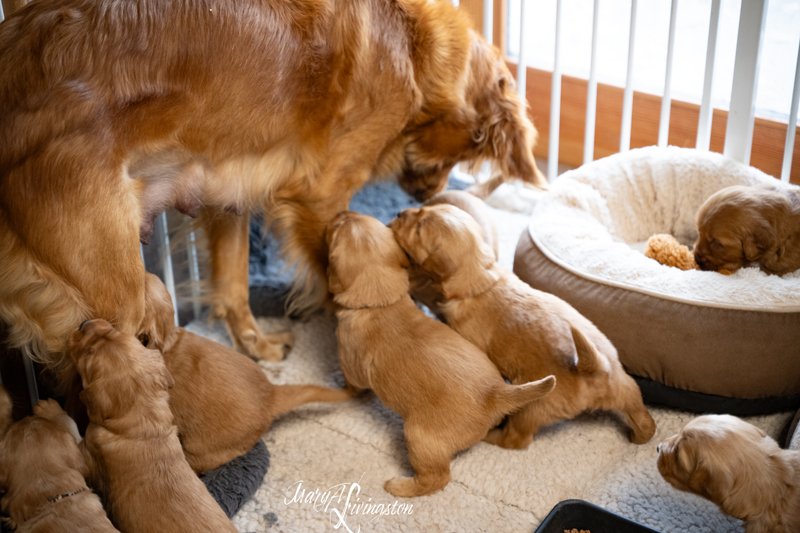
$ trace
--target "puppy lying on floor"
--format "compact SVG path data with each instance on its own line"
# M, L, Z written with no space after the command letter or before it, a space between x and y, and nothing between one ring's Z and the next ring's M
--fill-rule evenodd
M795 533L800 530L800 451L781 450L775 441L758 428L730 415L705 415L697 418L688 423L680 433L665 440L658 446L658 469L664 479L677 489L699 495L717 504L724 513L744 521L746 533Z
M105 320L86 321L71 337L69 354L82 379L83 389L80 396L87 408L90 421L83 443L92 486L102 495L109 515L115 526L126 533L153 532L237 532L185 459L170 409L168 389L173 386L173 380L165 366L160 352L146 349L135 337L118 331Z
M336 332L341 366L349 387L355 390L372 389L385 405L399 414L405 421L404 430L411 463L417 474L411 478L396 478L386 482L385 489L396 497L412 497L433 493L445 487L450 479L450 458L457 452L475 444L507 414L549 393L555 385L555 378L549 376L536 382L514 386L506 384L485 354L444 325L417 309L408 292L407 260L388 228L373 218L351 212L338 213L328 227L326 237L330 252L328 274L339 323Z
M487 354L503 376L513 383L524 383L552 374L559 380L553 393L511 415L504 428L492 430L485 441L507 448L526 448L539 428L559 420L571 418L588 409L618 410L632 430L631 440L638 445L649 441L655 431L655 423L643 404L641 394L634 380L626 374L611 343L592 323L561 299L533 289L497 263L494 255L483 242L480 229L468 214L452 206L441 205L405 210L390 225L398 242L411 259L434 278L447 301L441 308L449 325Z
M339 402L352 398L348 390L336 390L314 385L272 385L258 364L246 356L174 325L173 305L165 286L156 275L147 273L145 286L146 312L140 339L146 339L148 347L161 350L165 364L175 383L169 392L170 406L187 461L197 473L215 468L249 451L278 416L308 402Z
M756 262L764 272L780 275L800 269L800 188L786 186L777 182L773 184L749 187L741 186L726 187L713 195L703 204L698 214L697 222L699 234L694 249L695 260L702 270L727 271L732 272Z
M78 445L79 435L75 424L54 400L42 400L34 408L34 415L12 424L12 404L8 393L0 385L0 490L3 494L3 514L8 516L6 523L18 533L45 533L64 532L105 533L117 531L106 515L99 497L89 489L84 478L89 472Z

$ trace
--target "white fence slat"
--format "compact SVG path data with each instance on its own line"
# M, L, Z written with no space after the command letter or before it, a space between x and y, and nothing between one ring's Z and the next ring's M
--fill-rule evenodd
M493 13L494 5L493 0L483 0L483 34L487 42L491 45L493 44Z
M732 158L745 164L749 164L753 133L760 53L766 16L767 0L742 0L741 7L731 97L725 140L724 155Z
M599 9L599 0L594 0L593 11L592 36L591 47L590 74L587 91L587 101L585 126L584 147L583 164L593 162L596 121L597 81L597 60Z
M666 68L664 92L662 99L659 127L658 146L662 148L668 146L669 126L671 110L671 85L673 62L678 0L672 0L670 18Z
M629 39L628 59L627 64L626 83L624 92L622 118L620 141L620 152L628 151L630 147L632 116L633 84L633 67L636 21L636 17L638 0L631 0Z
M720 0L712 0L709 24L709 29L704 80L702 100L698 124L698 129L696 143L696 149L707 151L710 149L710 142L713 114L713 105L711 100L716 52L717 35L720 17Z
M547 180L552 181L557 177L558 169L559 141L560 112L561 102L561 49L562 17L562 0L557 0L556 9L555 47L554 56L554 66L552 74L551 97L550 129L549 136L548 167Z
M526 4L528 0L520 0L520 28L519 55L517 69L517 92L524 100L526 96L527 55L526 49L527 47L527 43L525 27L526 9Z
M781 181L789 182L790 178L797 122L798 106L798 102L800 99L800 47L799 45L797 61L795 72L794 85L787 127L787 132L781 176Z

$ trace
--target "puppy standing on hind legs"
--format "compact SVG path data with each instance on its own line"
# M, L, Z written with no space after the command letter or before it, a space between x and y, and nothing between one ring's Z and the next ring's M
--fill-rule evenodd
M483 241L480 229L470 215L452 205L439 205L403 211L389 226L394 231L397 241L413 261L433 278L446 301L440 308L449 326L486 353L502 374L513 383L523 383L551 374L557 377L558 385L552 394L512 414L504 429L493 429L486 438L488 442L508 448L526 448L539 428L559 420L573 418L585 410L599 409L619 411L631 430L631 441L640 444L648 442L655 432L655 423L643 403L640 391L634 380L626 374L610 341L589 321L568 304L555 296L535 290L498 265L494 255Z
M10 396L0 385L0 490L3 494L2 505L4 514L9 515L5 522L19 533L108 533L117 532L103 509L100 499L87 485L84 478L88 475L88 469L78 445L79 434L75 424L54 400L42 400L34 408L34 415L12 424Z
M338 326L336 331L341 367L350 388L354 390L372 389L383 403L402 417L410 461L417 473L411 478L396 478L386 482L385 489L396 497L412 497L433 493L445 487L450 481L450 459L456 453L480 441L505 415L533 402L553 391L556 381L553 376L520 385L508 385L485 354L441 323L425 315L410 298L406 256L397 244L390 230L376 219L350 212L342 212L329 224L326 237L330 251L329 284L337 309Z
M728 415L705 415L692 420L680 432L659 444L657 466L662 477L677 489L699 495L718 505L722 512L744 521L746 533L795 533L800 531L800 451L781 450L777 443L760 429L736 417Z

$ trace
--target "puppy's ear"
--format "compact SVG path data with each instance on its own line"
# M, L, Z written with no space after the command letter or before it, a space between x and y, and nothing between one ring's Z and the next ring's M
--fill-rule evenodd
M79 397L81 401L86 407L91 418L96 418L102 421L112 417L114 406L114 402L107 394L105 389L110 388L103 385L99 385L95 383L85 387L80 393Z
M5 389L0 384L0 440L3 437L13 422L12 414L13 406L11 398Z
M768 222L762 219L754 223L752 227L747 229L743 238L742 243L744 254L748 261L755 262L762 258L765 254L776 251L779 246L778 237L776 232Z
M175 384L174 378L165 366L161 375L161 384L165 390L169 390L173 388Z
M344 288L341 280L339 277L333 264L329 264L327 268L328 286L329 292L333 294L338 294L343 292Z
M730 473L724 470L716 471L712 473L710 468L701 459L697 464L694 470L689 476L687 484L692 491L716 503L721 503L725 497L732 484L732 477Z

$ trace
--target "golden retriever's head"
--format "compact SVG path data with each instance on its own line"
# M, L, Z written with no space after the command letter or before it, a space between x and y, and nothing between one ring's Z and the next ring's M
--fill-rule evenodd
M329 250L329 263L327 272L330 292L334 295L334 302L348 308L371 307L384 306L394 302L408 293L409 287L407 268L410 265L406 256L395 240L391 231L377 219L349 211L342 211L327 225L326 240Z
M417 264L435 280L441 283L445 296L450 297L464 296L479 292L498 278L492 270L496 263L494 252L484 241L481 228L471 216L462 210L452 205L442 204L414 209L406 209L388 225L394 231L396 240L413 261Z
M164 283L155 275L147 272L145 286L145 316L139 328L137 336L144 346L166 352L170 349L176 340L178 331L175 325L173 303Z
M791 215L791 205L784 195L769 187L732 186L718 191L705 202L698 213L697 222L699 235L694 248L695 260L702 270L726 271L733 272L744 266L758 262L764 267L770 264L783 253L784 240L783 236L785 222Z
M677 489L699 495L717 504L726 513L741 519L746 519L763 511L776 498L782 484L789 474L778 458L781 451L776 442L758 428L730 415L707 415L696 418L686 425L680 433L665 440L658 446L658 469L664 479Z
M167 391L175 384L172 377L166 368L161 353L144 347L136 337L122 333L105 320L97 319L84 322L70 339L69 354L82 379L83 390L79 396L86 406L91 421L108 427L111 422L129 416L140 416L158 426L164 423L171 425L172 418L169 412Z
M470 31L470 41L464 71L447 77L459 80L447 88L447 92L425 103L423 119L414 123L406 133L407 144L399 183L407 193L422 202L445 188L450 170L459 162L464 161L477 164L485 160L493 160L505 177L517 177L542 189L548 188L547 181L536 166L533 154L537 133L527 114L526 102L517 95L514 80L498 50L486 43L482 36ZM450 65L441 65L436 68L456 68Z

